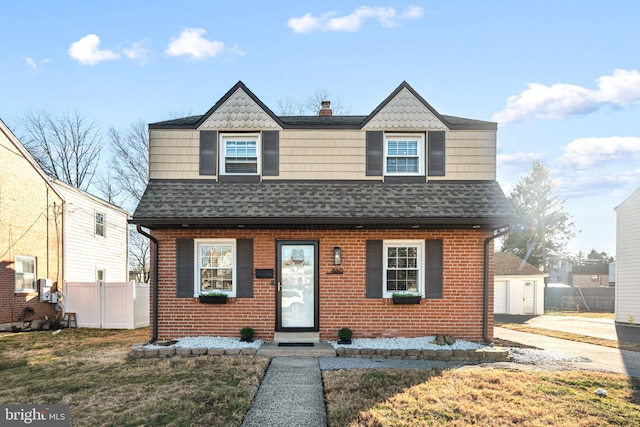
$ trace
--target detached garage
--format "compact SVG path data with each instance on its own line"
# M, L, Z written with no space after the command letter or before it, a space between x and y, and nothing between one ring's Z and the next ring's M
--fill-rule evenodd
M544 314L544 278L549 276L514 254L506 252L499 252L494 255L495 264L494 293L494 314L530 314L535 315Z

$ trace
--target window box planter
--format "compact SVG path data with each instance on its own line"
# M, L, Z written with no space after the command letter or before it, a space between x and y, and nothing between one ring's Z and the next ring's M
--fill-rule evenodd
M226 304L228 299L227 295L201 295L197 298L199 298L200 303L213 304Z
M405 295L401 296L392 296L393 304L420 304L421 299L420 295Z

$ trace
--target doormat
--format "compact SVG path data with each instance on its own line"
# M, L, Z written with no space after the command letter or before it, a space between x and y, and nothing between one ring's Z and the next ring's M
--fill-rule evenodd
M281 342L277 344L280 347L313 347L315 343L311 342Z

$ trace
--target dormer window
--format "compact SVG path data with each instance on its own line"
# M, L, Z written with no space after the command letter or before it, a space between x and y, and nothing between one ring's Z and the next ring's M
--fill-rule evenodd
M222 174L249 175L256 175L260 173L260 141L259 134L221 134L221 144L220 169Z
M385 175L424 175L424 135L418 134L385 134Z

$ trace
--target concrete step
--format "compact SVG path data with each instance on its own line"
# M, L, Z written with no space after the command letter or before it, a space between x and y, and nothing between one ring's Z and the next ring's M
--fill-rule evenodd
M320 337L319 332L275 332L273 341L286 343L287 342L291 343L300 342L309 342L320 343Z
M278 357L282 356L287 357L335 357L336 353L332 346L326 342L317 342L312 346L286 346L280 347L277 342L265 342L260 348L257 353L258 356L273 357ZM301 342L310 342L308 341L298 341Z

